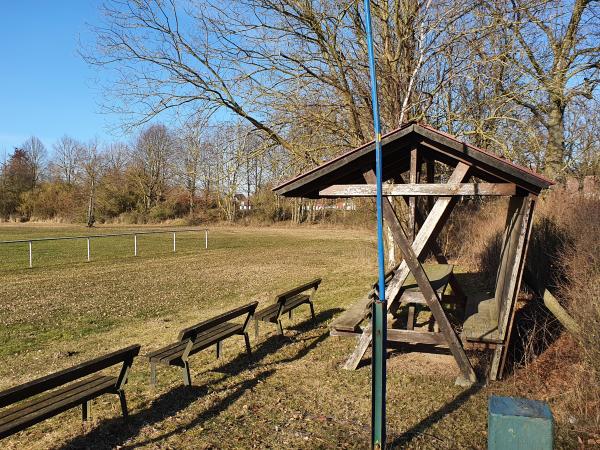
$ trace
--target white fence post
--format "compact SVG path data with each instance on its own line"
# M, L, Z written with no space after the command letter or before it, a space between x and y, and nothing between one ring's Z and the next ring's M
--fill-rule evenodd
M29 268L32 268L32 241L29 241Z
M173 232L173 251L175 254L176 250L176 234L177 233Z
M205 229L205 249L208 249L208 229Z
M137 241L137 234L134 234L134 256L137 256L138 252Z
M89 263L91 259L90 248L90 239L88 236L87 241L87 260Z

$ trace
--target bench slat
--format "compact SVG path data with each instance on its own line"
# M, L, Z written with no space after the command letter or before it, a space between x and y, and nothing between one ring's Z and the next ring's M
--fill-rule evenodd
M311 296L305 294L301 294L287 299L281 311L281 314L284 314L304 303L307 303ZM275 319L279 310L279 304L275 303L264 308L254 314L255 319L263 321L268 320Z
M319 286L322 281L321 277L313 280L291 289L283 293L277 295L276 301L283 301L295 296L301 293L310 289L315 289Z
M9 415L0 421L0 439L13 434L41 421L65 411L86 401L96 397L104 393L115 392L116 377L104 376L93 377L81 385L74 389L70 386L58 390L26 404L24 409L20 406L8 411Z
M213 328L217 325L246 314L253 314L259 302L255 301L222 314L199 323L190 327L184 329L179 333L178 340L182 341L195 336Z
M201 351L231 336L238 334L242 334L243 326L240 324L232 324L232 327L222 329L217 333L211 333L210 335L204 336L196 340L189 354L192 355ZM163 357L161 361L166 362L170 364L178 361L181 357L185 346L184 346L181 353L167 357Z
M55 402L55 397L62 396L77 395L77 394L104 382L108 379L112 379L114 385L116 382L116 377L97 374L74 383L69 384L63 388L42 395L36 398L21 402L15 406L4 410L0 412L0 424L5 424L16 418L50 405Z
M372 299L368 297L366 297L351 305L345 312L344 312L337 317L331 324L332 329L351 332L358 331L358 327L369 313Z

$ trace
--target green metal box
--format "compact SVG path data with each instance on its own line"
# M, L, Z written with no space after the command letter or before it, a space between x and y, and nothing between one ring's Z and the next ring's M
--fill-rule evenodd
M488 405L488 450L551 450L553 446L553 418L549 406L544 402L520 398L510 397L491 396Z

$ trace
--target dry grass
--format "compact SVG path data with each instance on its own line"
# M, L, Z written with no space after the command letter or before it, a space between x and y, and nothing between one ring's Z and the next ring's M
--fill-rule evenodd
M346 372L338 368L355 344L353 339L330 338L326 327L331 318L366 293L375 273L375 246L371 235L360 231L310 228L214 229L209 252L192 249L174 255L162 250L158 242L139 258L126 257L87 263L62 263L32 270L11 269L0 274L1 345L0 390L137 341L143 345L142 353L170 343L182 327L255 298L264 301L274 293L306 279L321 275L324 280L315 300L318 319L315 327L303 310L288 324L285 338L281 339L266 324L258 341L251 336L254 353L250 359L243 354L243 340L230 339L225 342L223 359L216 361L213 352L205 351L192 358L193 388L183 388L179 370L159 367L157 389L149 388L149 369L143 358L136 359L127 388L132 418L126 423L121 419L115 397L105 396L93 401L93 422L82 429L79 410L72 410L2 441L4 448L307 448L366 448L370 438L370 376L368 356L358 371ZM405 346L392 352L388 365L388 436L393 448L445 449L486 448L487 397L491 393L516 393L510 385L478 386L466 390L453 385L458 370L449 352L415 353ZM575 446L559 425L558 444L562 449ZM0 227L0 233L16 235L16 231ZM28 233L44 233L49 230L29 228Z
M545 400L549 402L558 421L565 431L585 445L600 443L600 296L600 201L556 189L543 195L538 201L527 258L530 282L537 290L547 288L557 294L563 304L580 324L583 331L579 336L564 335L561 325L548 311L539 298L531 302L520 303L513 332L509 356L512 366L508 372L515 371L503 388L515 390L523 396ZM492 287L496 273L506 212L505 201L489 201L474 210L473 204L459 206L451 222L449 243L466 243L462 246L452 245L447 249L464 265L485 274L486 287Z

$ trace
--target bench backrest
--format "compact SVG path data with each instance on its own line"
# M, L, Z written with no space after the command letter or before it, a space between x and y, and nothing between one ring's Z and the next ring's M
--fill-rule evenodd
M181 341L196 337L199 334L210 329L211 329L220 324L244 315L247 314L246 325L249 318L254 312L258 304L258 301L256 301L234 309L220 315L204 321L180 331L178 338Z
M303 292L304 292L310 289L316 290L319 286L322 280L321 278L318 278L291 289L283 293L277 295L276 302L283 304L288 300Z
M111 353L46 376L0 392L0 408L6 406L47 391L79 379L120 363L133 360L138 354L140 350L141 345L133 345Z

